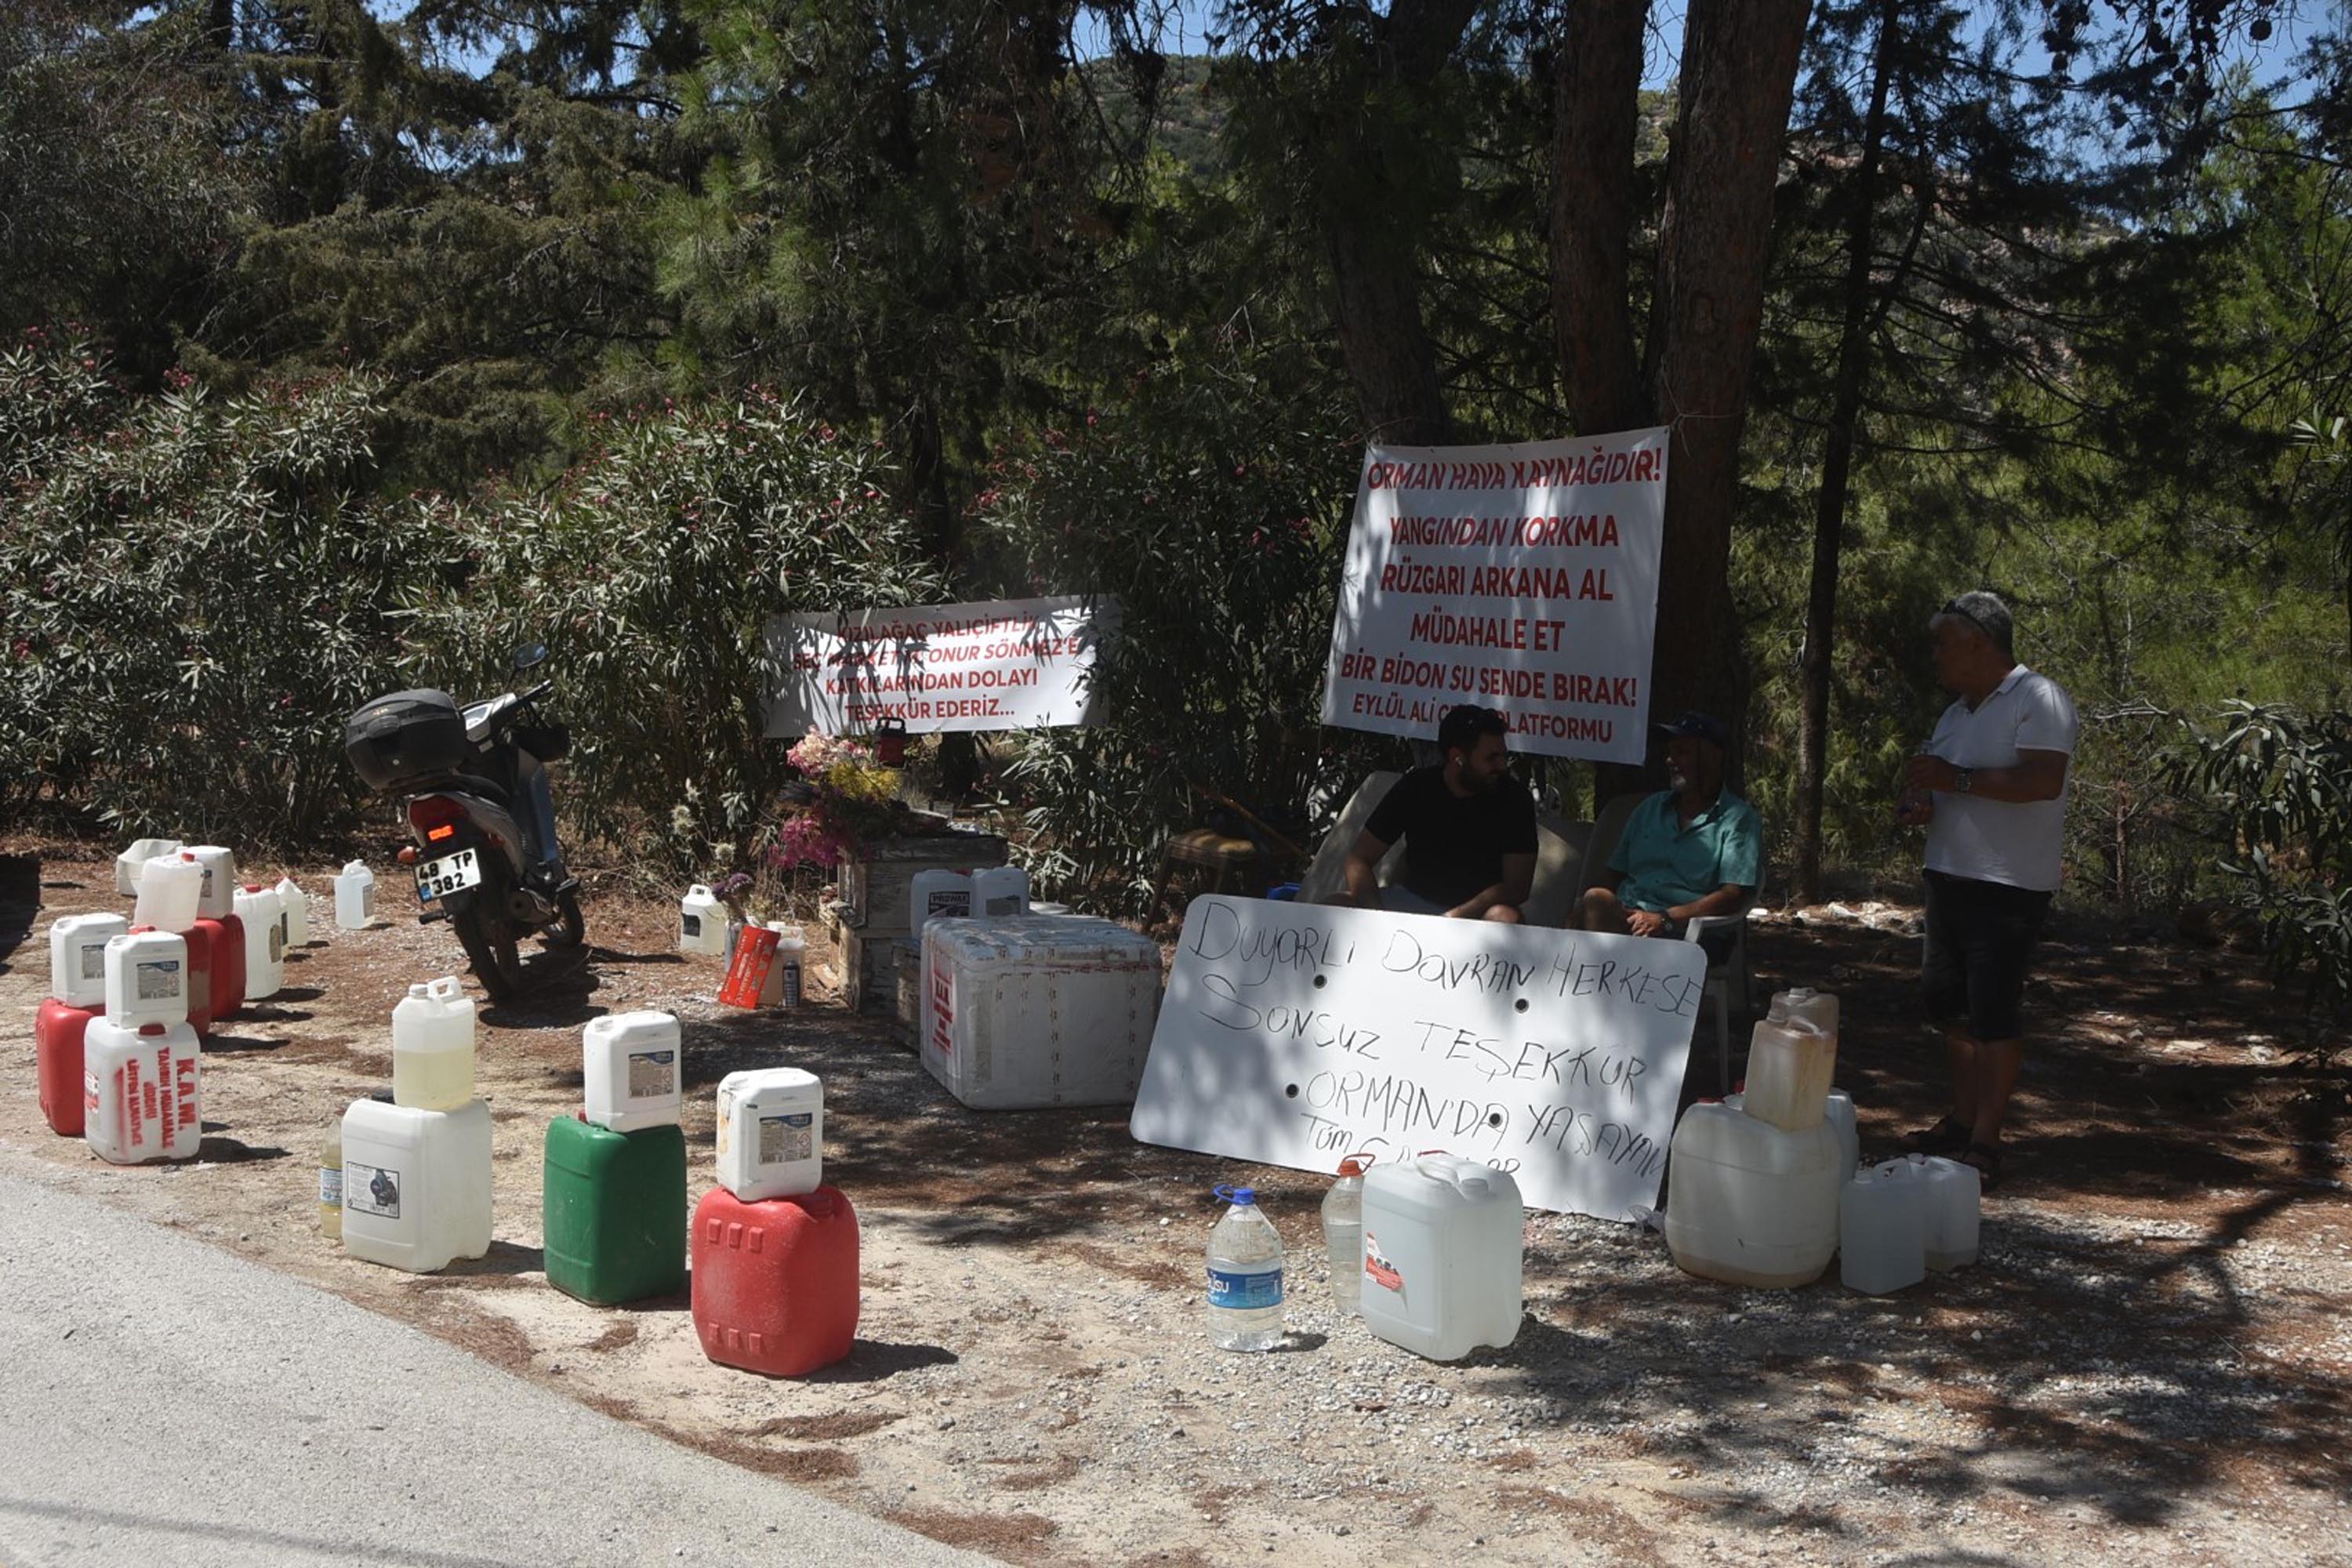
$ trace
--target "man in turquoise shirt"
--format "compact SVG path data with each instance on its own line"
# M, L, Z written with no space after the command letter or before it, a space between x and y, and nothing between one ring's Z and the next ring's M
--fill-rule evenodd
M1761 824L1751 805L1722 786L1728 732L1719 720L1693 711L1654 729L1665 737L1670 788L1642 800L1627 822L1609 862L1607 885L1591 888L1579 905L1579 922L1583 929L1656 937L1679 938L1691 919L1737 912L1749 901L1761 879Z

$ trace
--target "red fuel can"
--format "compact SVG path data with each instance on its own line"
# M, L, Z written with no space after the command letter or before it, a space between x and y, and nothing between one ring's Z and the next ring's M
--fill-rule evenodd
M84 1089L84 1037L90 1019L102 1016L101 1008L76 1006L52 997L43 1000L36 1017L37 1097L46 1119L58 1136L82 1137L85 1121Z
M852 1349L859 1309L858 1233L854 1208L835 1186L821 1185L812 1193L746 1203L721 1186L708 1192L697 1205L692 1225L692 1316L708 1358L771 1376L799 1376L845 1358Z
M191 1019L201 1034L209 1032L209 1024L227 1020L243 1006L245 988L245 936L241 920L233 914L197 920L189 936L192 964L205 968L205 963L195 958L198 931L205 933L209 979L206 1023L197 1023L192 1005Z
M215 1015L212 999L216 962L215 952L220 943L219 921L200 918L181 934L186 945L188 968L186 983L187 1021L201 1037L209 1035Z

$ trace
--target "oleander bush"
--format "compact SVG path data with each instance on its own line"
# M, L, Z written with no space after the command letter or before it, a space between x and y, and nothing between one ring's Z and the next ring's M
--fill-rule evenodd
M0 520L0 593L9 643L0 672L0 811L98 826L124 837L162 831L257 848L350 831L364 805L341 753L341 721L400 659L398 606L447 564L436 540L387 528L365 499L380 386L361 374L265 382L235 397L218 396L176 374L170 390L150 398L128 395L88 342L35 332L0 355L0 458L7 492Z

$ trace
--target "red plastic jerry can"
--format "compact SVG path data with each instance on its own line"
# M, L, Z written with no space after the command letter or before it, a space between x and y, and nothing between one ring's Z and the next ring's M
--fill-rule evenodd
M208 1017L210 1022L226 1021L243 1006L245 988L245 934L240 918L231 914L215 918L204 918L194 921L194 931L205 931L208 941L209 967ZM190 934L192 963L197 942L194 931ZM197 1025L200 1034L209 1032L205 1024ZM191 1022L195 1022L192 1006Z
M853 1205L836 1188L823 1184L809 1194L746 1203L723 1187L713 1188L698 1203L690 1232L692 1317L709 1359L772 1376L799 1376L846 1357L853 1346L859 1309L858 1231Z
M37 1096L46 1120L58 1135L77 1138L83 1135L85 1121L84 1086L84 1038L89 1020L102 1016L102 1008L76 1006L52 997L43 1000L36 1017Z
M221 941L218 921L200 919L181 933L187 948L187 1020L201 1037L209 1036L215 1016L212 1000L216 966L215 954Z

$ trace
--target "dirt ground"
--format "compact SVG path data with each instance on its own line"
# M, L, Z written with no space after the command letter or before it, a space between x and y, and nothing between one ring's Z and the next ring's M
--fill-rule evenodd
M1741 1291L1682 1276L1656 1234L1580 1218L1529 1215L1527 1319L1513 1347L1440 1366L1389 1346L1330 1309L1316 1218L1324 1180L1137 1145L1118 1111L971 1113L933 1084L884 1022L824 1005L755 1016L716 1007L717 963L672 952L672 907L592 893L586 954L536 957L537 1002L483 1010L478 1081L496 1118L496 1243L487 1259L417 1278L350 1259L317 1234L313 1176L320 1133L348 1100L389 1082L389 1012L407 984L458 969L456 939L386 896L394 921L297 952L283 993L223 1027L205 1058L203 1158L184 1167L114 1170L47 1131L37 1108L31 1018L47 984L46 926L58 915L117 907L110 863L91 850L17 843L0 863L0 1015L20 1021L0 1047L0 1156L418 1326L612 1415L940 1538L1025 1563L1348 1564L1476 1556L1486 1562L2345 1562L2352 1509L2352 1210L2343 1184L2352 1074L2291 1059L2292 1009L2244 958L2060 921L2032 1005L2043 1021L2021 1090L2008 1184L1987 1201L1980 1264L1884 1300L1823 1283L1789 1293ZM825 1081L828 1176L856 1202L863 1228L863 1321L851 1360L803 1381L767 1381L704 1360L682 1296L622 1310L586 1307L548 1288L541 1270L540 1149L548 1120L579 1107L581 1025L602 1011L667 1008L687 1025L691 1197L712 1183L712 1086L739 1067L798 1064ZM1840 1079L1855 1095L1868 1152L1936 1113L1934 1043L1914 1021L1902 910L1761 922L1752 942L1759 983L1829 984L1844 998ZM1214 1352L1198 1322L1202 1248L1225 1181L1254 1181L1290 1247L1289 1344L1263 1358ZM310 867L312 934L328 924L330 868Z

